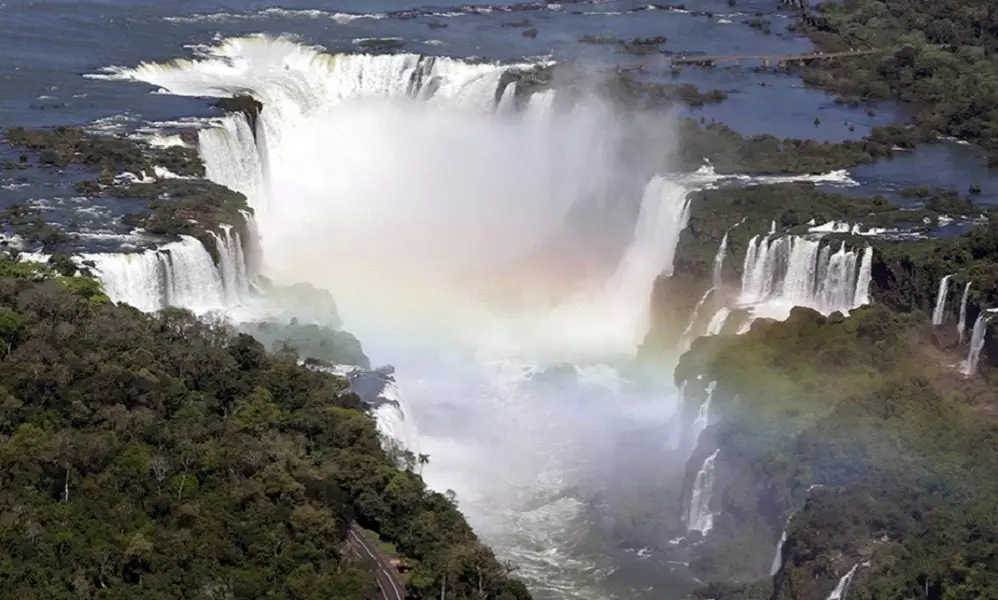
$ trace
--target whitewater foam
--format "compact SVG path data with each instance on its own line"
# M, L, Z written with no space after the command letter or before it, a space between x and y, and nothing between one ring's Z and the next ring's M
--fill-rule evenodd
M244 292L243 277L257 270L280 285L306 281L335 295L348 328L362 339L369 357L396 365L398 382L408 404L402 417L389 402L376 409L382 428L398 437L418 435L418 448L432 457L423 474L435 490L453 489L470 522L501 554L515 559L532 587L566 598L597 587L612 565L581 551L587 506L582 490L594 485L595 472L662 468L661 457L644 456L649 465L611 464L614 444L638 431L661 431L675 396L671 384L638 385L610 363L630 356L647 331L650 292L656 276L671 273L676 244L689 214L688 186L628 165L621 157L627 139L609 107L585 99L559 108L552 90L513 103L515 88L502 82L508 66L411 55L331 55L288 39L254 36L224 40L186 60L109 69L101 77L147 82L168 93L197 96L253 95L265 105L253 132L241 114L227 117L220 128L199 132L199 146L210 178L248 195L260 248L246 244L240 273L235 241L218 234L222 281ZM536 256L540 277L519 273L503 290L515 291L563 278L552 304L518 307L485 298L483 280L526 256ZM576 244L564 259L544 249L559 235ZM615 214L627 235L591 235ZM403 431L411 415L420 425L417 433ZM574 359L561 370L550 367Z

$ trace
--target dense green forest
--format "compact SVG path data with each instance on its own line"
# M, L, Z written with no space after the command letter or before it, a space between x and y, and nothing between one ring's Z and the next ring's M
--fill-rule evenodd
M915 123L922 129L967 140L982 146L991 153L991 165L998 165L998 109L994 100L998 95L998 4L990 0L847 0L820 3L820 19L809 31L820 47L827 51L876 48L884 50L883 55L838 61L818 61L805 69L805 81L859 100L895 98L912 104L916 110Z
M377 532L413 565L405 585L410 598L437 598L446 579L446 598L528 599L529 593L476 537L450 499L427 489L419 476L403 467L414 462L404 452L384 450L372 417L342 379L298 365L298 356L289 347L271 355L252 337L175 308L153 315L110 303L94 279L59 275L45 265L18 262L5 254L0 263L0 597L24 599L95 598L194 599L260 598L369 600L377 589L372 571L347 559L344 542L351 521Z
M724 416L701 439L701 454L720 446L715 528L705 540L692 567L703 578L720 582L759 580L750 586L710 585L699 596L724 600L769 598L823 599L853 565L865 563L850 588L850 599L994 598L998 585L998 477L998 433L993 394L981 379L965 379L938 350L923 342L925 314L901 314L881 305L858 310L848 318L825 318L808 309L797 308L786 322L760 322L746 335L700 338L681 362L676 378L689 379L702 372L717 380L716 410ZM770 546L792 514L783 552L784 567L770 585L768 574L772 556L752 551Z

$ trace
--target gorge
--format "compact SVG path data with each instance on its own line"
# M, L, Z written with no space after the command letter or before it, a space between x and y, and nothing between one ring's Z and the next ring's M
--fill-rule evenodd
M33 243L17 230L22 260L92 273L110 300L151 314L177 307L256 339L279 358L292 351L303 368L340 377L376 418L386 454L421 461L403 468L456 507L535 598L792 598L901 597L919 590L972 594L988 588L987 526L993 481L991 381L996 271L993 214L987 205L939 194L912 206L850 189L861 185L845 170L738 171L705 147L690 169L691 148L718 132L682 116L675 105L621 101L638 86L601 70L545 58L490 61L405 52L333 52L287 36L231 34L182 52L170 44L171 60L89 69L87 84L152 93L150 103L217 104L210 116L131 136L151 162L129 161L88 164L102 171L92 196L148 200L132 220L147 238L131 252ZM437 596L448 580L421 570L411 585L418 597ZM967 581L947 582L943 556L965 550ZM171 172L161 149L189 152L201 170ZM58 142L19 143L7 130L4 140L41 161ZM522 598L497 575L494 598ZM403 20L386 12L350 17L357 21ZM382 542L405 539L393 525L385 526ZM459 19L439 11L411 18Z

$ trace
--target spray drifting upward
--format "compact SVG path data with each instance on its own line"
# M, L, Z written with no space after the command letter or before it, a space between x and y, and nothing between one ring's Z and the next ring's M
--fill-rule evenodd
M576 385L537 386L550 363L575 360L577 353L631 354L646 332L652 283L662 273L671 273L676 243L688 216L687 188L653 173L664 164L660 145L672 137L590 98L565 99L550 91L524 98L505 83L508 67L410 55L333 55L286 40L252 36L223 41L193 60L115 70L108 76L147 82L174 94L205 96L251 95L264 104L253 132L239 114L226 117L221 127L200 136L200 148L210 178L246 193L254 210L260 246L245 245L246 272L258 270L278 284L306 282L333 292L346 327L360 336L370 356L395 365L411 412L419 423L419 447L434 457L424 473L432 488L454 488L472 524L502 552L517 558L523 574L540 586L565 587L566 559L535 578L533 570L549 564L579 529L570 519L582 503L571 496L594 476L594 462L609 460L615 439L642 427L658 432L659 409L671 390L633 390L618 372L604 364L573 368ZM555 279L557 293L547 302L534 302L532 293ZM378 414L392 432L402 428L388 408ZM491 280L501 279L500 291L528 302L492 297ZM644 152L640 140L652 138L656 152ZM658 128L670 120L656 118L649 124ZM492 275L514 271L508 280ZM550 250L561 243L572 251Z
M420 323L434 323L435 331L456 332L461 322L469 322L465 330L503 346L527 344L522 336L559 349L598 346L613 353L634 348L646 333L651 285L660 272L670 273L675 246L688 214L686 190L626 158L644 126L627 128L611 108L591 98L571 101L556 109L553 91L535 94L514 111L513 87L503 75L517 65L473 64L458 60L414 55L334 55L281 38L254 36L224 40L194 59L110 69L101 76L142 81L179 95L218 96L249 93L263 103L255 139L240 115L228 117L220 128L200 136L200 146L210 178L245 193L256 212L265 273L279 283L307 282L332 290L348 323L363 331L362 321L377 321L377 327L407 330ZM542 272L502 281L504 298L561 279L559 307L518 307L510 328L508 303L484 305L480 297L490 281L527 255ZM572 238L582 251L547 260L537 252L554 237ZM595 223L628 221L631 234L592 235ZM496 331L496 311L508 322Z

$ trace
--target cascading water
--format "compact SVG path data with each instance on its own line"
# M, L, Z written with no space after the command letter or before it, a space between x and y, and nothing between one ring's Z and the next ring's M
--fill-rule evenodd
M959 343L962 344L964 340L966 331L967 305L972 282L968 281L965 285L963 293L960 302L960 309L958 325Z
M687 520L688 532L697 531L703 534L708 533L713 527L714 514L711 512L710 505L714 481L714 465L719 449L705 459L701 467L698 471L693 486Z
M936 326L941 325L943 322L945 314L945 308L949 281L953 275L945 275L940 281L935 304L932 316L932 324Z
M681 337L681 345L684 350L688 350L693 340L693 330L699 319L700 312L703 306L716 289L712 287L705 292L695 306L688 323Z
M188 308L199 313L225 308L225 287L211 257L200 242L192 237L182 235L180 241L167 244L156 250L149 250L138 253L103 253L81 254L81 260L93 262L95 273L112 301L127 303L149 313L170 306Z
M726 307L721 307L712 317L707 326L706 335L711 336L720 334L731 313L730 309Z
M305 282L333 292L347 327L361 338L369 357L395 365L411 413L419 423L419 449L432 457L423 475L436 490L454 489L469 521L500 554L514 559L538 598L592 597L611 565L583 550L582 537L587 530L585 493L600 491L608 475L623 473L612 449L639 430L659 435L667 426L672 384L629 380L615 364L630 359L648 327L648 303L655 277L672 273L673 254L690 209L686 188L633 163L634 133L648 130L647 124L620 123L608 107L585 98L559 106L552 91L534 94L514 110L512 88L497 89L507 67L409 55L332 55L285 40L259 36L224 40L195 60L114 70L110 77L148 82L174 94L201 96L251 95L263 103L254 140L241 115L228 116L220 131L200 135L200 147L210 178L245 192L255 215L260 254L245 250L246 274L261 273L278 284ZM557 277L568 285L553 307L484 301L482 280L541 247L557 233L576 239L586 255L545 266L541 278L517 272L509 290L534 287ZM622 215L630 235L601 239L568 217L576 211L600 225L606 215ZM626 482L661 472L663 458L646 452L628 458ZM604 260L590 270L578 268L585 256Z
M988 323L993 316L995 309L982 310L976 320L971 333L970 346L967 358L961 366L961 371L965 376L969 377L977 374L979 366L980 357L985 344L986 332Z
M231 225L221 225L221 234L210 232L216 243L216 251L219 257L221 275L225 294L225 306L234 306L249 297L249 283L241 238Z
M752 308L753 315L781 319L785 318L793 306L808 307L827 315L837 311L845 313L869 301L868 292L871 281L872 247L867 247L860 255L855 249L847 250L844 241L836 252L819 241L792 235L776 237L770 236L755 236L750 240L743 265L742 287L738 300L739 305Z
M849 586L856 573L861 566L869 566L870 562L865 562L854 565L845 575L843 575L836 586L826 599L828 600L845 600Z
M725 232L714 259L712 275L712 285L713 289L717 289L721 288L723 282L722 278L723 266L728 244L728 232Z
M702 307L713 294L720 289L723 283L722 276L723 264L727 249L728 241L728 231L723 237L714 258L712 277L712 286L705 292L696 305L692 313L689 321L681 337L680 346L683 352L687 351L693 342L694 336L693 331L699 320ZM727 317L727 313L722 315L718 310L707 325L706 335L714 335L719 332Z
M260 246L260 241L259 230L255 216L252 212L242 210L240 212L246 225L247 234L248 238L245 245L245 270L250 284L252 284L254 279L262 272L262 254Z
M713 395L717 382L711 380L706 389L706 397L703 403L699 407L697 416L693 423L690 433L690 440L693 447L695 448L703 431L710 425L711 412L710 412Z
M869 289L872 282L872 273L873 251L872 246L867 246L864 250L856 283L853 304L853 308L863 306L870 303Z
M783 558L782 554L783 548L788 538L788 529L791 516L787 521L782 531L781 536L776 546L776 548L770 571L770 576L773 577L777 575L782 567L782 562Z
M257 150L254 135L246 118L242 114L224 117L217 126L201 129L198 133L198 147L205 164L206 178L246 195L252 206L263 210L263 206L255 202L264 196L266 187L263 163Z

